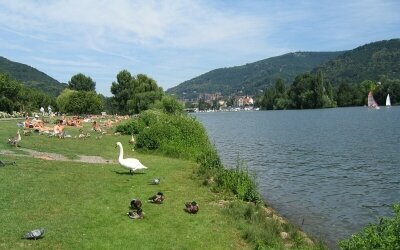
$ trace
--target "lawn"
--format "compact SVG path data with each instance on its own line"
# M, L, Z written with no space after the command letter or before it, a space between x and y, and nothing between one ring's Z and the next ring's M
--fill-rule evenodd
M40 249L221 249L244 249L251 248L244 241L233 220L217 204L221 198L207 187L203 186L194 173L197 165L193 162L174 159L148 154L141 154L132 150L128 142L131 136L115 136L112 132L97 139L100 135L91 133L91 137L86 139L74 138L80 132L75 128L66 128L73 138L59 139L34 133L30 136L22 136L19 149L6 144L8 136L14 136L17 130L16 121L11 121L0 121L0 159L4 162L16 162L16 165L7 165L0 168L0 248L7 249L35 248ZM161 190L166 196L164 203L159 205L143 202L144 220L132 220L126 215L131 199L138 198L144 200ZM117 141L122 142L125 150L125 157L136 157L148 168L144 173L131 175L117 164L118 148L114 147ZM56 153L68 157L65 161L46 160L29 156L25 149L30 149L44 153ZM46 228L45 237L36 241L20 239L25 232L40 227ZM79 155L100 156L111 162L107 164L77 162ZM196 200L200 207L199 213L194 215L183 212L184 202ZM160 185L150 185L149 182L156 177L161 177ZM89 123L83 129L89 131Z

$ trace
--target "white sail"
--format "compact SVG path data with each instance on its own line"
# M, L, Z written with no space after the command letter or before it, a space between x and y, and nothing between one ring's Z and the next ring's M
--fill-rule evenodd
M374 98L373 97L372 92L369 92L368 97L368 107L371 108L379 109L379 107Z
M386 106L391 106L390 96L388 93L386 100Z

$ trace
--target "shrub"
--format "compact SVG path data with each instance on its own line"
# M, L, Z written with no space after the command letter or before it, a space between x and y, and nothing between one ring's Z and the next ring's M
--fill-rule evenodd
M134 134L138 134L146 127L144 123L138 119L137 118L133 118L124 123L117 125L116 130L116 132L120 132L122 134L129 135Z
M176 99L174 97L168 96L163 96L161 100L157 100L150 108L160 110L167 114L177 114L175 115L182 114L184 111L184 105Z
M117 132L120 132L124 134L137 134L136 141L136 149L149 150L161 153L165 155L186 159L197 160L198 157L208 150L211 146L206 132L203 126L198 121L191 117L186 115L175 115L167 114L158 110L148 110L141 113L138 118L129 121L117 127Z
M205 171L215 169L222 169L223 167L219 156L215 148L211 147L210 147L199 155L197 159L198 164L199 162L200 167L200 171L204 173Z
M354 249L400 249L400 204L396 204L392 206L395 214L393 218L381 218L378 224L370 224L363 229L358 233L345 240L338 242L341 249L349 250Z

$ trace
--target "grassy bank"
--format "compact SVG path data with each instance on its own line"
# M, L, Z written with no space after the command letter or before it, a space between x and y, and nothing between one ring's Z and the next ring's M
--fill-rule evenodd
M132 150L128 143L130 136L103 135L99 140L94 133L87 139L70 138L60 139L34 133L30 136L22 136L21 147L16 149L5 143L7 138L16 133L16 121L0 121L0 140L4 142L0 144L0 159L4 162L16 162L16 166L8 165L0 168L0 248L5 249L35 248L40 249L122 249L129 248L152 249L248 249L265 247L277 249L291 248L296 249L315 248L307 244L304 237L288 224L279 222L274 213L265 209L262 205L240 201L231 192L215 191L203 183L205 177L198 174L198 164L192 161L174 159L152 154L141 154ZM163 205L144 203L143 208L146 216L143 220L130 220L127 216L130 199L138 198L143 201L158 191L164 192L166 199ZM118 151L114 146L117 141L122 141L125 151L125 157L136 157L149 168L144 174L131 175L116 163ZM40 227L46 228L45 237L37 242L19 239L24 232ZM200 212L194 216L183 212L184 202L196 200L200 206ZM102 157L110 162L106 164L73 161L79 159L81 155ZM50 160L56 158L49 153L61 154L68 159L62 161ZM40 158L33 158L26 149L42 152ZM155 177L161 177L161 184L156 186L148 184ZM80 132L75 128L66 128L73 137ZM282 235L282 231L289 232L289 236Z

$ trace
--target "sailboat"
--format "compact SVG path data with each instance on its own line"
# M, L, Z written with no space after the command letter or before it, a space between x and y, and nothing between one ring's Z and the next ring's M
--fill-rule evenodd
M371 90L368 95L368 106L369 108L380 109L380 108L376 102L373 96Z
M388 93L386 100L386 106L389 107L391 106L390 96Z

